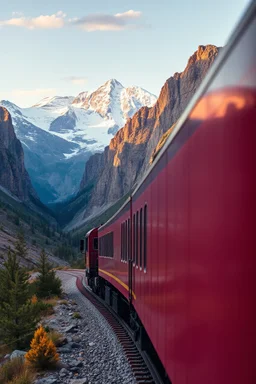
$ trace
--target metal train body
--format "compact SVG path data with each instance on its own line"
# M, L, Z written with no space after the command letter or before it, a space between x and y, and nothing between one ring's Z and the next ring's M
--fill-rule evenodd
M255 384L256 304L256 156L256 26L254 3L203 83L145 177L121 209L104 225L98 229L99 242L98 275L94 284L104 286L111 304L111 295L120 293L120 297L130 303L130 308L136 313L160 360L170 381L174 384Z
M88 285L90 285L92 281L92 279L98 276L98 228L94 228L88 232L85 237L85 274L86 280Z

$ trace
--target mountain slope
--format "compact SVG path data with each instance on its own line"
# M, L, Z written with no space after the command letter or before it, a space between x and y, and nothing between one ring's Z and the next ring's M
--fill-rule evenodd
M143 105L152 106L155 102L157 97L138 87L125 88L116 80L111 79L93 92L84 92L75 97L63 97L57 96L44 99L30 108L21 108L8 101L1 101L0 105L6 107L11 114L17 137L21 140L25 154L25 163L33 183L41 200L45 203L64 200L78 191L85 163L91 154L103 151L105 146L109 144L110 140L114 135L125 123L128 117L130 117Z
M86 221L91 212L97 212L115 202L128 192L141 177L148 167L150 162L150 158L159 141L162 136L177 120L183 112L189 101L196 91L219 52L220 48L212 45L199 46L197 51L189 58L187 65L184 71L180 73L176 73L166 81L162 89L159 97L155 105L151 108L143 107L120 129L102 154L100 159L94 155L90 158L86 165L84 174L80 188L80 191L87 188L91 181L89 175L91 169L98 169L98 175L94 174L94 182L95 186L92 192L90 201L86 207L77 214L67 228L73 228Z
M20 261L22 265L33 266L39 259L39 248L46 248L52 261L56 264L67 264L53 257L52 252L53 248L59 246L60 240L59 241L60 234L56 232L57 225L56 221L49 210L40 202L35 191L32 186L29 176L24 165L24 153L20 142L16 137L12 123L11 117L7 109L0 107L0 208L0 267L6 255L8 247L13 248L17 237L17 233L22 229L28 243L28 257Z
M1 163L0 172L0 188L5 194L9 194L12 198L28 207L42 216L46 219L52 222L56 222L48 208L43 205L33 187L24 163L24 154L22 146L20 142L17 138L13 128L11 116L7 109L0 106L0 165Z
M55 265L68 265L68 263L54 256L54 250L64 243L60 238L60 234L56 230L56 225L53 220L50 224L47 219L29 206L27 203L21 201L5 189L0 186L0 268L7 255L8 248L14 249L15 242L17 241L17 234L22 230L26 239L28 253L25 259L23 258L19 260L20 264L33 269L39 261L40 251L41 247L45 249L50 260Z
M12 123L11 117L7 109L0 107L0 162L1 166L0 175L0 185L9 191L22 201L28 201L31 197L38 198L32 186L27 172L24 165L24 153L20 141L16 137Z

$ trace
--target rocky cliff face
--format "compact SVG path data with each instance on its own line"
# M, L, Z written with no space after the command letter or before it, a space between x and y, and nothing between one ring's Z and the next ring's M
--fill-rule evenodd
M97 182L99 175L103 172L104 168L105 159L105 155L104 155L107 151L107 146L104 152L105 153L97 153L90 157L85 168L84 174L80 184L80 191L81 191L86 187Z
M24 153L20 141L16 137L12 123L11 117L6 108L0 106L0 186L3 187L17 197L22 201L26 201L31 197L37 198L36 194L32 186L27 172L24 165Z
M83 219L89 214L91 209L108 204L117 200L130 190L148 168L152 154L162 136L167 132L178 119L186 107L191 98L195 93L210 67L219 53L220 48L212 45L199 46L196 52L189 58L188 63L184 71L180 73L176 73L166 81L162 89L159 97L155 105L151 108L143 107L120 129L102 154L92 156L86 165L84 175L81 184L81 189L85 189L93 177L96 184L93 192L91 201L83 215Z

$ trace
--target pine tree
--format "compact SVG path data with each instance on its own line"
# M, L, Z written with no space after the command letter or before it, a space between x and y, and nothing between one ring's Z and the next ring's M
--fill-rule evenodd
M41 325L36 331L33 338L31 342L31 348L25 356L27 363L31 365L35 368L40 369L53 368L59 360L59 356L56 348L53 342L49 338L46 332Z
M3 265L4 269L0 269L0 307L9 300L9 293L11 289L12 285L15 281L16 272L19 270L19 266L16 255L11 249L9 246L7 253L7 260L5 261Z
M14 348L21 348L25 346L31 338L31 334L35 328L38 318L35 305L32 304L29 290L28 275L23 268L20 267L17 261L16 255L9 248L7 260L4 264L4 268L0 272L0 296L1 300L0 309L0 337L5 343L10 344Z
M28 253L26 243L23 232L21 231L20 231L17 236L17 240L15 244L15 251L17 256L21 258L26 259Z
M36 283L37 293L38 297L42 298L45 297L49 297L55 295L59 296L61 293L61 281L57 276L56 278L56 273L53 269L52 271L52 266L49 262L46 255L44 248L41 252L40 256L39 271L39 276Z

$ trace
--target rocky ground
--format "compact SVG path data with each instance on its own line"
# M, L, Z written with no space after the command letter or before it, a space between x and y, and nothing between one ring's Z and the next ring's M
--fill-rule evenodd
M57 384L61 383L74 384L134 384L135 382L131 369L126 359L121 346L118 342L111 328L102 316L84 296L78 291L75 283L76 278L62 271L57 272L62 281L65 294L65 301L59 301L55 309L55 314L45 321L46 326L59 332L63 335L62 346L57 349L60 355L61 365L60 369L50 372L40 377L36 380L36 384ZM74 318L78 316L78 312L81 318Z

